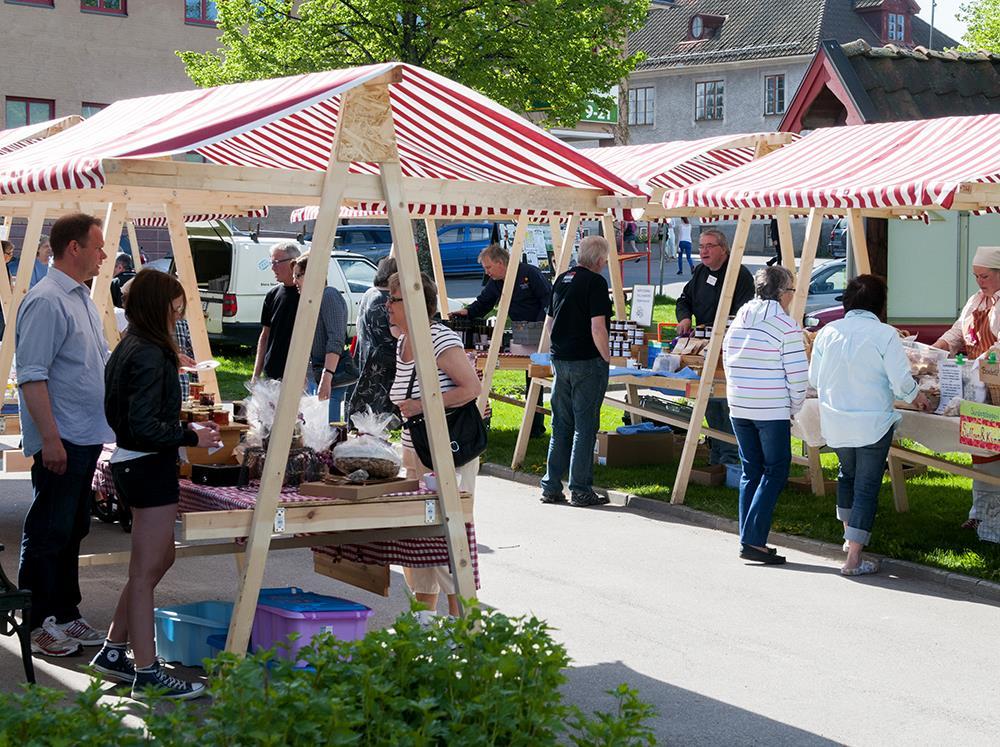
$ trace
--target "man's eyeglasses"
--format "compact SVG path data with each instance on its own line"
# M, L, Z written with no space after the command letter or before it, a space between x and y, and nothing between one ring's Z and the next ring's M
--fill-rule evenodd
M282 259L271 259L270 263L272 267L279 265L283 263L291 261L292 258L286 258Z
M722 245L718 243L700 243L699 245L699 249L701 249L713 247L721 247Z

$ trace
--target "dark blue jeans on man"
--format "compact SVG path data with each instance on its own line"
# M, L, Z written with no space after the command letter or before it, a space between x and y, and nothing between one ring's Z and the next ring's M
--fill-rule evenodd
M547 459L547 472L540 483L545 496L562 494L562 480L568 470L571 493L588 493L592 491L594 450L600 418L600 409L608 386L609 366L601 357L587 360L552 360L554 376L550 405L552 413L552 430Z
M861 447L839 447L834 449L839 460L837 503L837 518L847 523L843 539L866 545L870 543L872 527L877 510L879 492L881 488L889 449L892 444L894 425L877 442Z
M728 403L725 398L711 398L707 404L705 417L709 427L726 433L733 433L733 428ZM740 458L737 445L709 436L707 439L710 451L709 463L713 465L740 464Z
M773 513L779 495L786 485L791 462L790 433L790 420L753 420L733 417L731 422L738 442L739 455L743 470L739 490L739 525L741 542L745 545L765 547L771 526Z
M57 623L63 624L81 617L78 606L82 599L79 585L78 562L81 540L90 532L91 484L97 461L102 449L101 445L80 446L63 440L67 458L65 474L58 475L43 467L41 451L35 455L31 472L33 500L24 522L18 580L18 587L32 591L31 629L39 628L46 617L54 616Z

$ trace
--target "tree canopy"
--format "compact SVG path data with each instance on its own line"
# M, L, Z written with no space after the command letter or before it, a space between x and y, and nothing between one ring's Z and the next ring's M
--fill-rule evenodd
M972 51L988 51L1000 54L1000 0L973 0L962 5L957 17L968 25L968 29L963 38L963 48Z
M472 88L515 111L527 111L544 105L545 125L571 125L580 120L592 102L603 108L618 103L607 93L633 70L641 55L624 53L627 33L645 23L648 0L415 0L217 0L220 49L207 52L178 52L190 78L199 86L208 86L390 61L400 61L424 67Z

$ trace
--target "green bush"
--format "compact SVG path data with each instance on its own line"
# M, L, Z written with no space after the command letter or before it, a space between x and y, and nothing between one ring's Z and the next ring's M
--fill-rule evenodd
M653 733L645 723L654 711L625 685L612 692L618 702L615 711L585 716L578 708L563 703L560 689L569 660L564 647L553 641L547 624L534 618L512 618L474 608L466 619L444 620L424 630L412 615L400 616L392 629L374 631L358 642L345 642L323 634L299 653L311 669L298 669L269 650L242 659L226 653L208 663L212 701L178 703L170 708L153 708L146 718L146 735L121 723L126 707L97 704L102 691L97 683L68 703L60 702L64 695L38 687L0 697L0 745L74 745L107 744L216 745L551 745L568 740L579 746L654 745Z

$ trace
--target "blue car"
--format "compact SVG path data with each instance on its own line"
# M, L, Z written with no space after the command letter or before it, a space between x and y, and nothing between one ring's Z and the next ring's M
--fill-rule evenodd
M479 274L483 271L478 260L480 252L490 244L493 225L487 222L478 223L455 223L442 226L437 231L443 267L445 274Z

